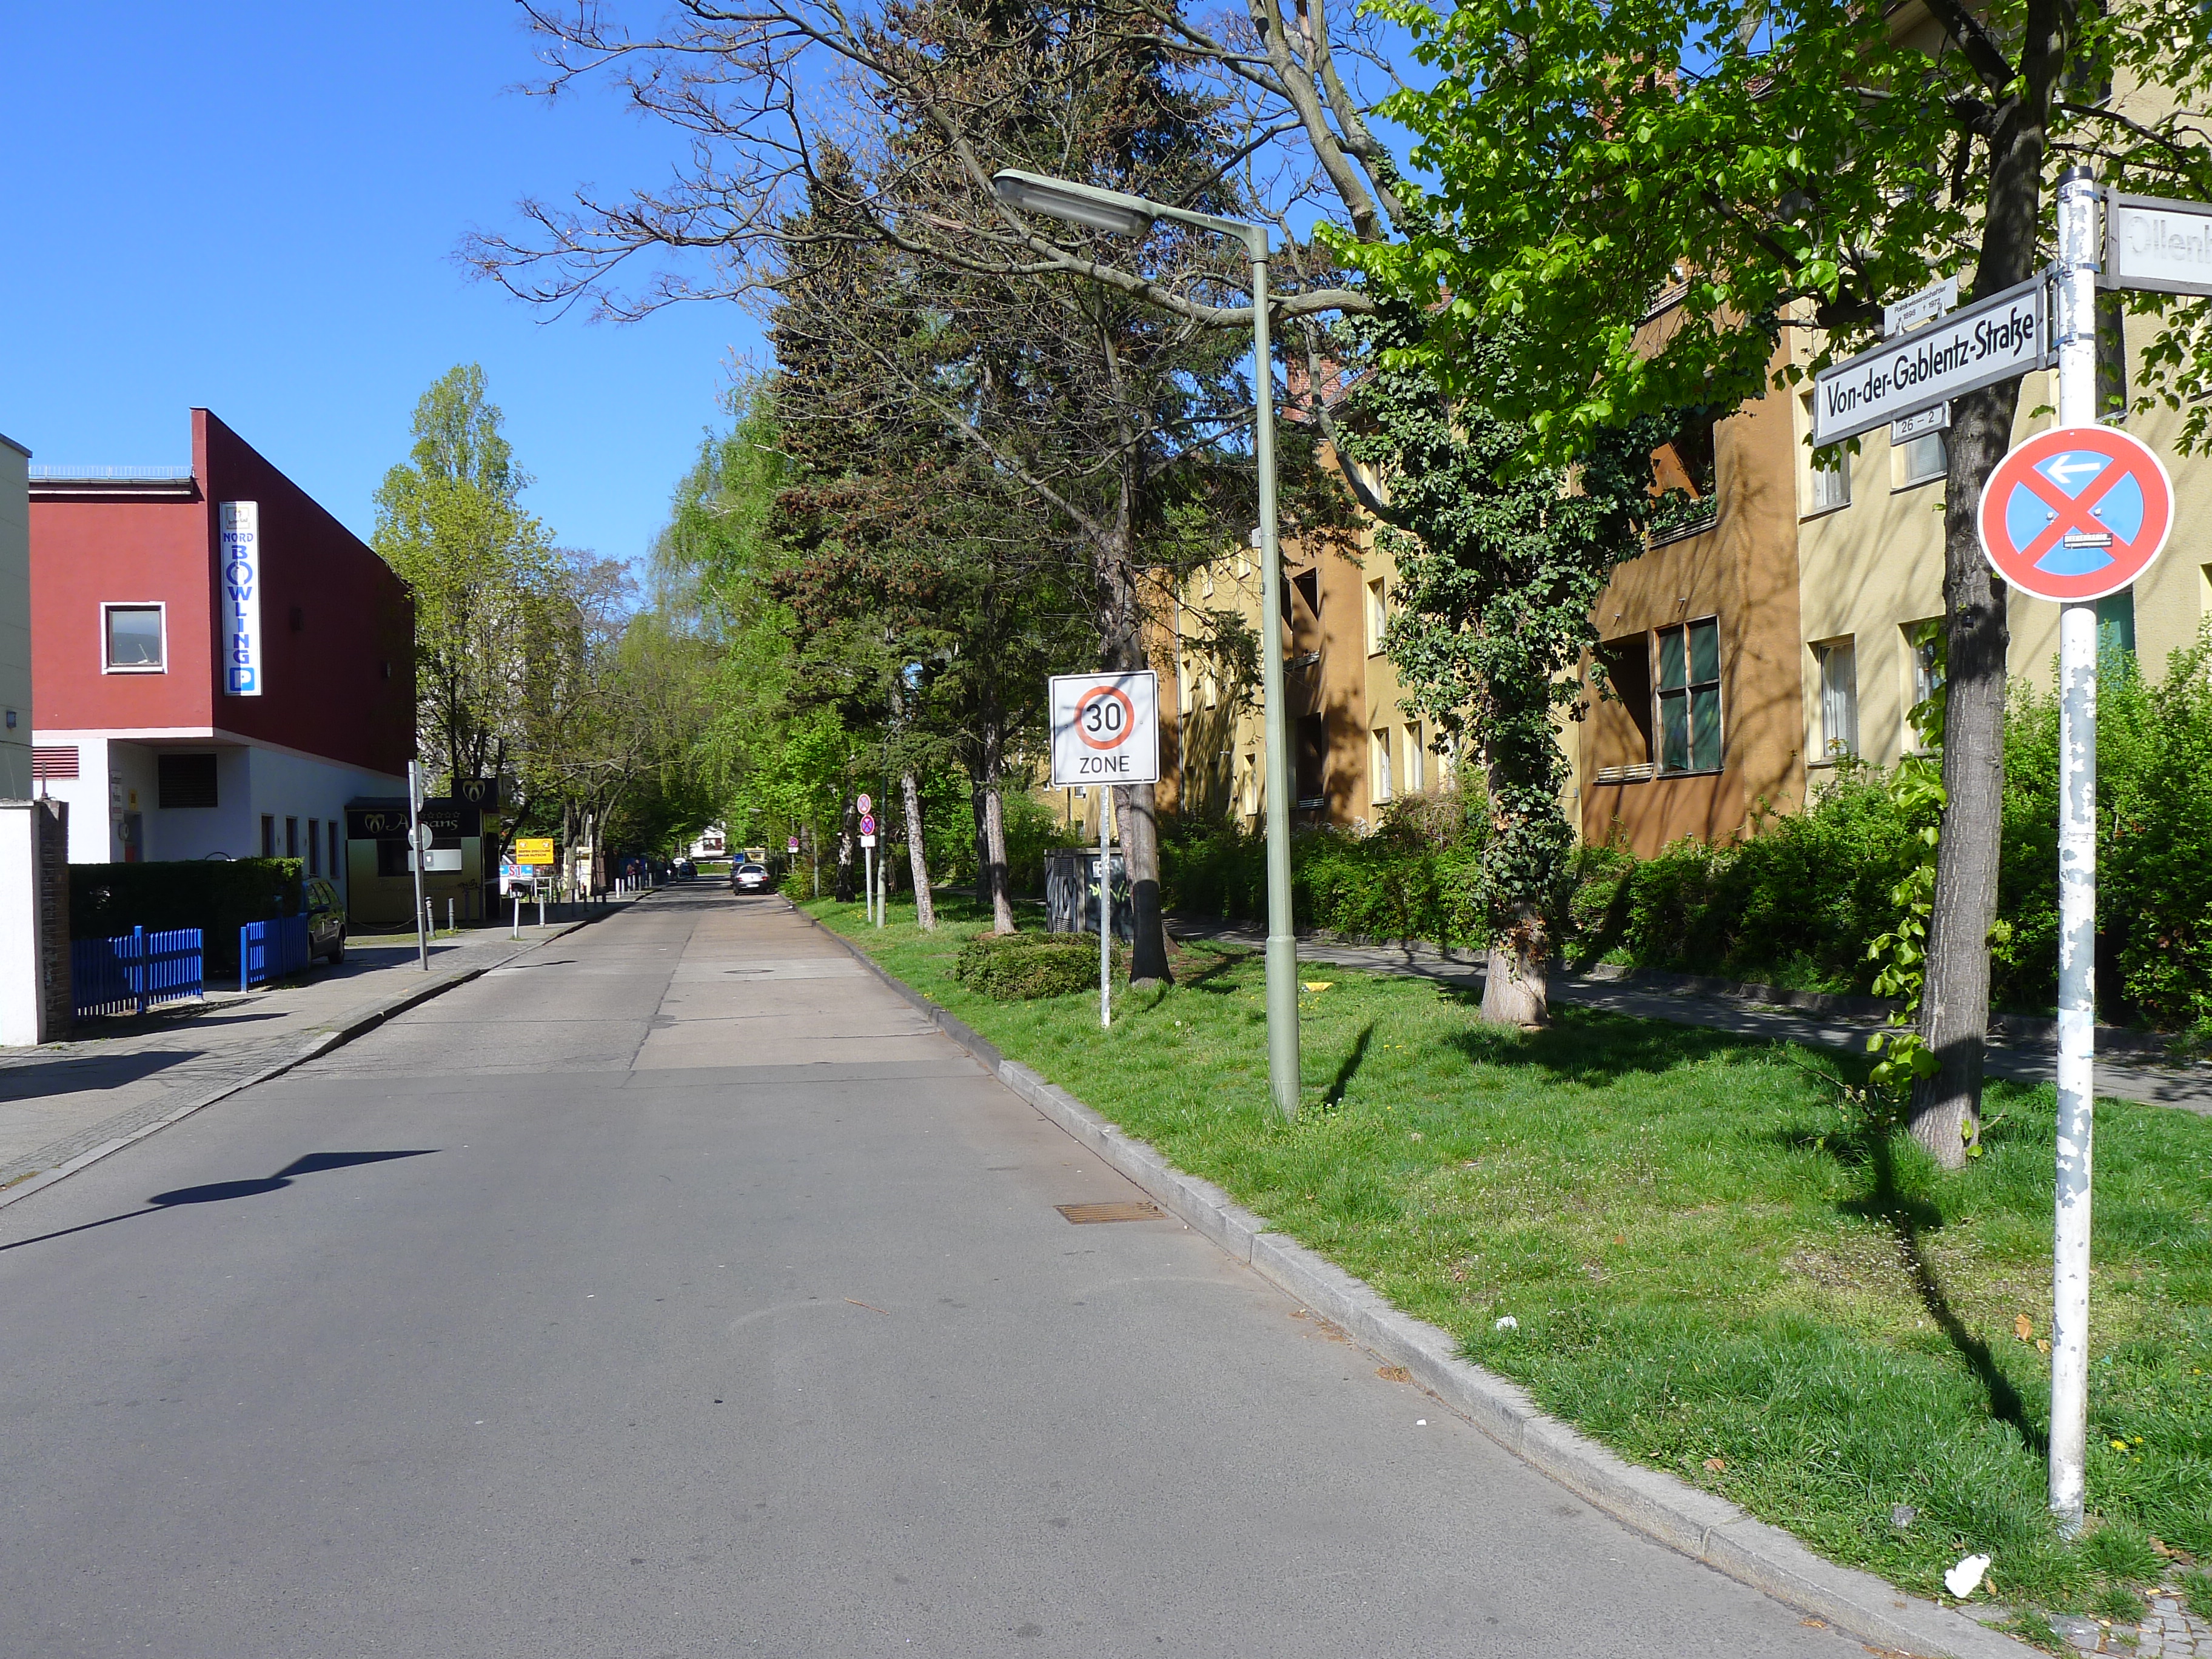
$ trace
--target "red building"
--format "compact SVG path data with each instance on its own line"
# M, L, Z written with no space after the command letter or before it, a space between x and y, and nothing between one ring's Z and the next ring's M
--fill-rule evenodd
M207 410L192 410L190 469L33 467L29 489L35 774L44 792L70 800L70 860L80 863L257 855L299 856L312 872L343 879L343 806L355 798L402 795L416 741L412 604L401 581L374 553Z

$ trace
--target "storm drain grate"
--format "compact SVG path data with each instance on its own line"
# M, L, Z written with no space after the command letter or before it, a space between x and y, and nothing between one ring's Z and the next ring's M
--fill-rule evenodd
M1066 1220L1076 1224L1146 1220L1163 1218L1163 1212L1154 1204L1143 1200L1066 1204L1055 1206Z

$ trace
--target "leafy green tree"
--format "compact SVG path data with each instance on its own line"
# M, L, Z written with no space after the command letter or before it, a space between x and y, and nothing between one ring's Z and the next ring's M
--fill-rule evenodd
M517 466L501 429L501 412L486 399L483 372L474 364L454 367L431 386L416 406L410 459L389 470L376 495L377 520L371 544L407 585L415 601L419 744L433 773L452 777L498 776L519 758L524 704L556 619L565 571L544 526L519 504L530 478Z
M2089 163L2124 188L2212 197L2212 144L2193 110L2212 87L2208 13L2180 0L2080 7L2070 0L1931 1L1923 16L1844 1L1575 0L1537 9L1516 0L1377 0L1377 9L1410 31L1432 84L1396 92L1381 107L1416 137L1410 161L1432 187L1406 186L1401 244L1334 238L1340 254L1383 289L1432 307L1427 337L1405 347L1449 386L1471 386L1559 461L1625 418L1698 404L1723 410L1765 392L1777 344L1787 330L1813 330L1815 366L1872 339L1885 301L1955 272L1972 297L1988 297L2034 276L2053 246L2050 185L2058 167ZM1978 1112L1997 881L2007 632L2003 592L1978 551L1973 516L1984 482L2010 442L2020 382L2014 380L1954 400L1946 509L1946 804L1929 933L1922 1034L1939 1065L1916 1092L1912 1130L1946 1164L1960 1161ZM2191 303L2150 356L2149 370L2180 397L2212 383L2205 307ZM1500 343L1503 364L1464 349L1478 336Z
M1489 821L1477 874L1479 907L1489 931L1484 1019L1523 1026L1546 1018L1551 916L1562 909L1577 835L1561 806L1568 767L1559 734L1561 718L1580 718L1585 702L1578 666L1596 640L1592 609L1619 562L1641 553L1660 422L1591 429L1575 471L1527 465L1532 434L1473 396L1447 394L1419 355L1391 349L1419 333L1419 317L1401 307L1358 331L1383 364L1354 393L1343 440L1347 457L1380 477L1370 495L1385 523L1377 544L1396 560L1399 603L1384 641L1407 695L1405 707L1449 734L1479 775ZM1511 348L1486 337L1474 342L1459 383L1492 386L1504 374Z

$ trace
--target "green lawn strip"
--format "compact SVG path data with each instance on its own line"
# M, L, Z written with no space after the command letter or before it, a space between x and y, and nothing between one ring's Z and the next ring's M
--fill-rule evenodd
M1471 1358L1527 1386L1544 1407L1623 1454L1720 1492L1829 1556L1936 1596L1942 1571L1972 1550L1993 1555L1989 1594L2065 1611L2113 1608L2162 1569L2151 1539L2212 1558L2212 1122L2180 1111L2110 1101L2098 1103L2089 1487L2100 1525L2078 1547L2061 1543L2045 1513L2049 1291L2054 1104L2051 1089L1990 1085L1985 1155L1962 1175L1944 1175L1905 1136L1869 1133L1824 1077L1861 1069L1835 1054L1567 1007L1539 1035L1484 1029L1468 994L1430 981L1310 965L1301 1000L1304 1112L1291 1127L1266 1119L1262 973L1256 956L1186 946L1175 989L1119 995L1113 1030L1099 1030L1095 991L1031 1002L992 1002L950 978L951 963L978 923L957 902L927 936L904 908L876 931L857 907L806 907L1000 1047L1418 1316L1454 1333Z

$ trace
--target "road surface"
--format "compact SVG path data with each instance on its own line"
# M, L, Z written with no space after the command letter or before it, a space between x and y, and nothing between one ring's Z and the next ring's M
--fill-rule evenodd
M234 1097L0 1212L0 1437L7 1460L0 1655L556 1659L718 1656L1593 1656L1849 1659L1864 1649L1589 1510L1170 1219L1073 1224L1056 1206L1140 1197L1007 1091L781 901L690 888L659 897L434 1001L310 1066Z

